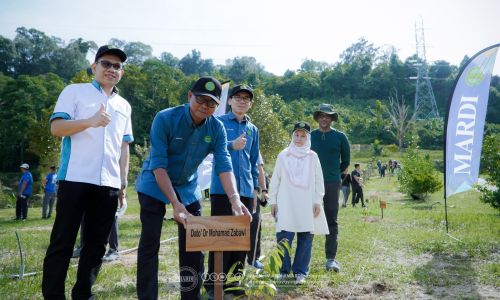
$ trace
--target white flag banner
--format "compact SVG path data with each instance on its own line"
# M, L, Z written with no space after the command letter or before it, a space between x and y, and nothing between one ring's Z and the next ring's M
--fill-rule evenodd
M210 187L211 179L212 168L213 154L209 154L199 166L197 171L198 177L197 181L200 188L202 190L208 189ZM221 100L221 104L219 105L214 113L214 116L219 116L225 114L227 105L227 101L229 90L230 82L222 83Z
M448 115L446 120L445 159L445 198L457 193L463 192L471 189L478 179L485 119L486 115L491 77L497 54L500 44L496 44L481 51L471 58L463 67L455 83L455 87L449 104Z

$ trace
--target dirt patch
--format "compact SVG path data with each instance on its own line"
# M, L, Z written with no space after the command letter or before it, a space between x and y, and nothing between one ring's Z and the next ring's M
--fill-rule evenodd
M275 299L285 300L292 299L308 300L309 299L317 300L324 299L388 299L387 294L395 289L388 283L382 281L380 282L375 282L360 286L350 285L345 285L339 288L323 287L315 289L306 293L301 293L297 291L292 291L285 295L278 295Z
M379 222L381 220L380 217L370 216L366 216L361 218L364 222L373 223Z

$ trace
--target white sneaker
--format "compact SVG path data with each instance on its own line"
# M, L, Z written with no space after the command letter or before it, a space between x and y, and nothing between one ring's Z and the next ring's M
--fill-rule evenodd
M340 267L338 263L338 262L333 259L327 259L325 266L327 271L332 271L338 272L340 271Z
M110 262L116 260L120 258L118 251L114 250L112 251L108 251L108 253L103 257L103 261Z
M305 283L306 281L306 276L303 274L297 274L296 276L295 283L296 285L300 285Z

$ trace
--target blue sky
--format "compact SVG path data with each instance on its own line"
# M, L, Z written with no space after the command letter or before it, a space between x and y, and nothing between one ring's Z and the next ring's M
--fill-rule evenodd
M216 64L223 64L226 59L244 56L253 56L271 72L281 76L286 69L297 70L305 58L332 63L337 62L342 51L362 37L378 47L395 46L402 60L415 53L415 23L420 15L424 22L427 58L430 62L443 59L457 66L465 55L471 56L483 48L500 42L500 1L494 0L350 0L346 1L328 0L289 1L279 0L144 0L140 1L120 0L99 1L95 0L76 1L66 0L0 0L0 35L14 39L16 27L37 28L50 36L59 37L67 41L80 37L104 45L111 37L129 41L139 41L153 46L155 56L166 50L180 58L194 49L201 51L203 58L212 58ZM495 73L500 75L500 62L496 62Z

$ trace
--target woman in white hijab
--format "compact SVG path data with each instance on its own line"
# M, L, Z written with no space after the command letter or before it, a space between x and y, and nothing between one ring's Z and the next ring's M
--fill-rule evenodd
M269 202L271 206L271 213L276 221L276 234L278 243L284 240L288 240L288 245L292 243L295 233L297 233L297 246L292 267L289 252L285 251L280 272L282 276L287 276L292 270L298 285L304 283L309 272L309 268L312 251L312 243L314 234L329 234L328 227L322 204L324 193L324 184L322 171L319 159L316 153L310 149L310 125L305 122L299 122L295 124L290 145L279 153L269 187Z

